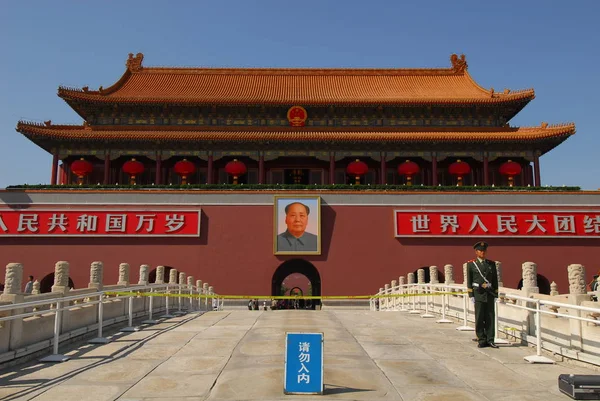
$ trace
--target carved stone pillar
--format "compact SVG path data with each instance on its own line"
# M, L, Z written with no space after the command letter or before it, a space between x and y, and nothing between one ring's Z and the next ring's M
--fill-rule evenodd
M558 288L557 284L553 281L550 286L550 294L551 296L555 296L559 295Z
M93 288L97 290L102 290L103 286L103 262L99 261L91 262L90 271L90 281L87 288Z
M35 280L33 284L32 294L37 295L35 294L40 294L40 285L39 281Z
M158 266L157 265L156 270L155 284L164 284L164 280L165 268L164 266Z
M191 289L194 285L194 277L192 276L188 276L187 279L187 285L188 289Z
M54 284L51 289L52 292L65 293L69 291L69 263L65 261L60 261L55 263L55 269Z
M405 280L406 280L404 276L400 276L398 281L398 285L401 286L406 284Z
M180 272L179 275L179 285L182 286L186 284L186 273L182 272Z
M445 284L453 284L455 283L453 275L453 265L449 264L444 265Z
M586 294L585 269L583 265L579 264L572 264L568 266L569 293L575 295L582 295Z
M178 282L178 271L175 269L171 269L169 273L169 284L177 284Z
M468 264L466 263L464 263L463 266L463 284L466 285L467 285L468 274L467 273L467 268Z
M22 293L23 267L22 263L10 263L6 265L5 281L4 279L5 284L3 294L6 295L13 295Z
M117 283L117 285L129 286L130 284L130 267L128 263L121 263L119 266L119 279Z
M437 266L431 266L429 267L430 275L430 283L433 284L438 284L439 282L438 274L438 270Z
M202 280L196 280L196 286L197 290L201 290L202 288Z
M537 285L537 265L532 262L526 262L522 264L522 277L523 281L522 286L522 291L529 293L539 293L539 289Z
M410 284L414 284L415 282L415 278L414 273L408 273L407 276L407 283Z
M425 272L423 268L417 270L417 276L418 284L424 284L425 282Z
M146 264L142 264L140 267L139 274L139 279L138 284L141 285L148 285L149 283L149 270L150 266Z

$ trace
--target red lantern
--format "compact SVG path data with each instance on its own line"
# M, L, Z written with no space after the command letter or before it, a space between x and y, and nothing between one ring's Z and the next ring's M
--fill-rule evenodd
M130 175L130 185L136 185L136 176L144 172L144 164L138 161L134 158L130 159L132 160L125 162L122 169L126 174Z
M187 183L187 177L190 175L194 174L194 173L196 169L195 164L185 159L182 160L177 162L174 166L174 170L177 174L181 176L182 181L182 185L186 185Z
M244 163L235 159L234 160L227 163L225 167L225 171L230 175L233 176L233 184L237 186L237 181L239 176L245 174L247 170L247 169Z
M501 165L499 171L501 175L508 176L509 187L512 187L514 182L514 176L521 174L522 169L521 165L510 160Z
M83 179L86 175L90 174L93 170L93 166L91 162L87 161L83 158L72 162L70 167L72 172L78 177L78 184L81 185L83 184Z
M452 163L449 167L448 172L453 175L458 177L457 178L457 184L458 186L462 186L462 177L467 174L468 174L472 171L471 170L470 166L466 163L461 161L462 160L457 160L456 162Z
M419 165L412 161L406 160L406 161L398 166L398 174L406 176L408 186L412 185L412 176L416 174L420 171Z
M355 180L356 185L360 185L360 177L368 172L368 167L366 163L357 159L355 161L350 163L347 167L347 174L354 176L356 181Z

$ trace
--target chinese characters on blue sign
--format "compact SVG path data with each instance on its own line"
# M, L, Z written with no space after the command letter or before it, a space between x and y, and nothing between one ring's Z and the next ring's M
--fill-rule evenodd
M323 333L286 333L286 347L284 377L284 394L323 394Z

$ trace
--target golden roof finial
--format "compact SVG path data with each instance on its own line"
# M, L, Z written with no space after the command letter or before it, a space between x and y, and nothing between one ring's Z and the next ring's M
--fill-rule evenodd
M465 54L461 54L460 57L456 54L452 54L450 58L454 72L458 74L462 74L467 70L468 66L466 60Z

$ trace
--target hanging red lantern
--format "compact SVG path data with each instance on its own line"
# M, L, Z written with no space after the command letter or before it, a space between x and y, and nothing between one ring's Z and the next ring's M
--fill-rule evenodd
M499 172L503 175L508 177L509 186L512 187L514 183L514 176L521 174L522 168L519 163L509 160L500 166Z
M365 162L361 161L357 159L348 165L346 170L348 175L354 176L356 185L360 185L360 177L368 172L368 166Z
M406 160L406 161L398 166L398 174L406 176L407 184L408 186L412 185L412 176L416 174L420 171L418 164L412 161Z
M452 163L449 167L448 172L452 175L457 176L457 184L458 186L462 186L462 182L463 176L469 174L471 171L470 165L466 163L461 161L462 160L457 160L456 162Z
M130 176L130 185L136 185L136 176L144 172L144 164L140 162L133 158L125 163L121 169Z
M174 166L174 170L177 174L181 176L182 185L187 185L187 177L193 174L196 170L195 164L185 159L182 160L177 162Z
M226 164L225 169L225 170L229 175L233 176L233 184L237 186L239 176L240 176L246 173L247 169L244 163L235 159Z
M88 175L93 171L93 166L91 162L87 161L83 158L79 159L81 160L76 160L72 162L70 167L72 172L78 177L78 184L81 185L83 184L83 178Z

